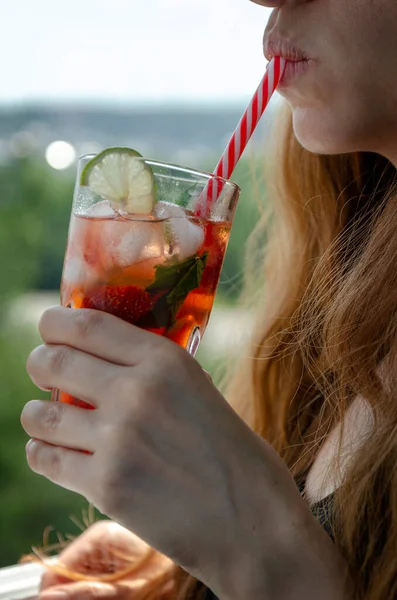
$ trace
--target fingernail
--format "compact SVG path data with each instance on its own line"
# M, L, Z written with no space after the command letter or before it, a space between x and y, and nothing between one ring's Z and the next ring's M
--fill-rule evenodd
M30 439L27 443L25 448L26 452L29 452L32 448L35 445L36 441L35 439Z

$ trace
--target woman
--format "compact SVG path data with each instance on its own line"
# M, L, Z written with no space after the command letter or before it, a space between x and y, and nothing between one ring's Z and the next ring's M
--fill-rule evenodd
M67 488L78 492L123 526L99 523L71 545L62 558L66 569L79 571L77 583L58 579L63 570L44 576L42 598L75 598L194 599L216 597L222 599L349 599L384 600L397 597L397 389L396 380L397 238L395 234L397 141L397 3L393 0L255 0L274 9L265 34L265 53L293 60L280 90L287 101L275 132L279 147L270 164L273 211L270 221L264 216L247 249L247 297L256 306L257 322L249 350L242 351L226 396L241 417L237 416L195 362L176 346L104 314L53 308L43 316L40 327L44 344L29 357L28 371L39 388L61 388L98 406L94 412L36 401L27 404L22 416L23 425L33 440L26 447L30 468ZM266 261L255 248L256 239L260 244L267 227ZM83 581L92 572L108 574L100 584ZM87 447L94 455L83 455L63 448ZM129 557L136 560L127 577ZM253 272L254 251L260 268ZM146 543L157 550L148 555ZM111 572L124 569L124 578ZM264 275L264 289L257 284Z

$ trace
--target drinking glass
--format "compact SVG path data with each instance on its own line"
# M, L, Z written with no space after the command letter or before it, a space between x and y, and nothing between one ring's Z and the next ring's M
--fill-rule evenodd
M140 158L151 170L154 177L157 200L151 215L134 215L115 210L109 201L81 183L81 176L86 166L95 156L87 155L79 160L76 183L61 285L61 304L72 309L88 308L110 313L132 324L170 339L195 355L209 320L223 264L240 191L237 185L210 174L187 168ZM87 407L85 403L63 392L55 391L52 399ZM216 199L210 199L209 188L217 190Z

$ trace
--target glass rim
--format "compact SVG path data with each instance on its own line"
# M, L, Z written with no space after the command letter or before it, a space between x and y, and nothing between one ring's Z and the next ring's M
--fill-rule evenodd
M208 183L211 180L220 182L225 187L229 187L233 188L235 192L241 192L241 187L230 179L226 179L212 173L206 171L166 162L147 158L143 156L137 156L136 158L147 163L151 166L166 167L177 170L182 173L199 176L207 180ZM78 156L78 162L86 160L92 160L101 153L90 153Z

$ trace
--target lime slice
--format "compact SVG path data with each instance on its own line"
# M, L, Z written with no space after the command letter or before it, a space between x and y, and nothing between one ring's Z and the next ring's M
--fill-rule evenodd
M94 193L111 202L113 208L135 214L150 214L156 202L156 190L155 181L152 169L148 166L139 153L131 148L108 148L99 154L87 164L82 174L80 184L89 187Z

